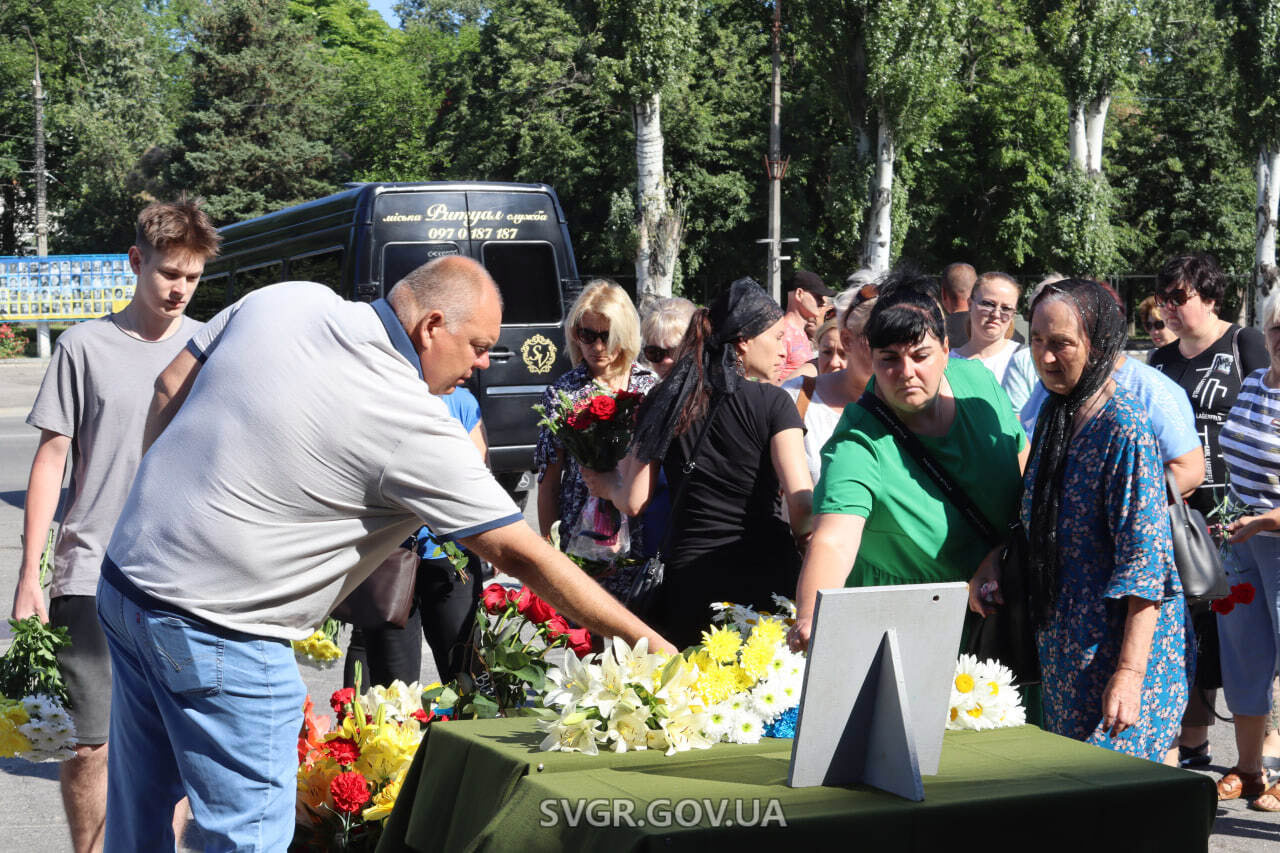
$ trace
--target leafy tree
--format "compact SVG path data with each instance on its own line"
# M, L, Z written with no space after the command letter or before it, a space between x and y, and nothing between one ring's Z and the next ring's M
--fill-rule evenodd
M328 193L334 158L326 140L332 128L332 73L315 45L314 30L292 19L285 8L269 0L219 0L198 15L186 49L191 57L192 99L176 133L177 140L165 163L164 177L171 191L188 190L205 196L210 217L222 222L248 218Z
M483 22L488 16L490 4L483 0L400 0L393 7L395 13L400 19L404 30L411 30L417 26L426 26L441 33L456 34L467 28L474 27Z

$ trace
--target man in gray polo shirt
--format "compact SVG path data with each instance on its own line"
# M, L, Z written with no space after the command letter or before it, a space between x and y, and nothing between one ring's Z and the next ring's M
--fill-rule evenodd
M426 263L373 305L343 301L322 285L294 281L255 291L214 318L159 378L146 437L152 438L104 561L98 602L114 666L107 849L129 851L173 844L164 814L185 793L207 843L219 849L284 850L293 834L297 737L304 691L288 641L306 637L334 606L423 522L521 579L570 617L596 632L674 650L535 533L488 471L465 431L433 394L446 390L485 366L500 332L501 300L492 278L475 262L455 256Z

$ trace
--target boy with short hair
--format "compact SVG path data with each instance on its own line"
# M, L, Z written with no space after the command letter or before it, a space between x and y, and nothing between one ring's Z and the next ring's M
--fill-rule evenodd
M26 497L22 564L11 613L19 619L35 614L54 625L68 627L72 643L59 656L59 666L66 681L77 732L76 756L62 764L59 783L76 853L102 849L106 796L106 747L111 677L109 653L96 611L95 594L105 548L130 489L142 452L144 426L158 376L202 324L184 315L207 260L217 253L220 237L197 200L182 198L174 202L149 204L138 216L135 245L129 249L130 264L138 279L133 298L122 311L76 325L60 335L28 422L42 432L33 461ZM41 555L58 504L69 451L72 477L56 545L49 607L46 611L39 575Z

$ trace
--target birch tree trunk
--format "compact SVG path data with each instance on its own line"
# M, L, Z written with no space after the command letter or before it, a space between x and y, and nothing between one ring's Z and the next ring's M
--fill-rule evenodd
M1089 174L1100 174L1102 170L1102 161L1103 139L1105 124L1111 98L1109 94L1104 94L1093 99L1088 105L1084 118L1087 149L1087 170Z
M664 173L664 141L661 124L660 95L656 93L633 105L637 178L637 247L635 261L637 302L642 306L652 299L671 296L673 275L683 230L683 216L670 205Z
M1257 189L1254 282L1254 318L1260 317L1262 304L1271 289L1280 277L1276 268L1277 211L1280 200L1280 149L1264 147L1259 152L1256 171Z
M1069 159L1071 166L1083 172L1087 172L1088 166L1088 139L1086 130L1085 109L1083 103L1072 103L1069 107Z
M871 204L864 244L863 265L877 273L889 270L892 230L892 191L895 160L895 140L886 122L882 120L879 125L875 167L875 181L872 191Z

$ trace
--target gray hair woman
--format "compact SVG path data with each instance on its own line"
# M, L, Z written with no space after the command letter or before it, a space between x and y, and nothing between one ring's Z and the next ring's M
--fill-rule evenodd
M693 302L680 297L672 297L655 301L645 314L641 324L642 352L645 362L661 379L666 377L675 363L676 352L697 307Z

